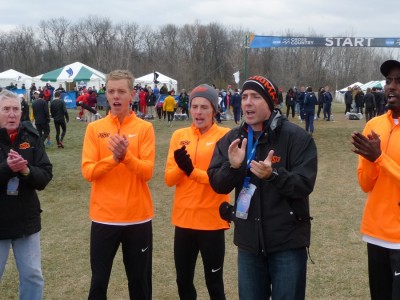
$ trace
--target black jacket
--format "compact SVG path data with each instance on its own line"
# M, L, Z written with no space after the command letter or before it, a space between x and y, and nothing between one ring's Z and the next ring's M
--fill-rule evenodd
M50 122L50 117L48 103L43 99L39 98L35 100L34 100L32 104L33 114L35 120L35 124L42 124L42 125Z
M298 126L290 122L277 111L275 111L269 121L265 122L266 131L262 136L257 147L255 161L264 160L270 150L274 150L274 154L272 167L276 169L279 175L272 180L261 180L246 169L246 162L244 161L239 169L231 169L228 157L228 148L233 140L247 138L247 123L231 130L217 143L208 171L211 186L216 192L225 194L231 192L235 187L235 199L236 199L242 187L246 173L251 176L250 183L255 184L257 188L252 198L247 219L243 220L235 217L234 212L230 215L235 224L234 243L239 247L248 251L265 254L272 252L309 246L310 242L311 217L309 211L309 195L313 190L317 173L317 150L313 139L308 133ZM235 209L237 204L235 200Z
M36 190L43 190L52 178L52 165L49 160L42 143L36 130L30 122L23 122L20 126L19 132L12 146L9 136L4 128L0 129L0 239L11 239L26 236L40 231L41 227L40 213L41 213L40 203L37 195ZM27 176L23 176L18 173L14 173L9 167L6 162L7 156L11 148L16 151L28 161L28 166L31 173ZM7 195L7 182L16 175L19 179L18 195Z
M69 117L67 109L64 101L60 99L55 99L51 102L50 107L50 109L51 115L56 122L63 123L64 123L66 119L68 123L69 121Z
M352 92L350 91L346 91L344 95L345 104L350 105L351 105L353 101Z
M29 109L29 105L28 104L25 100L22 100L21 103L21 122L24 121L30 121Z

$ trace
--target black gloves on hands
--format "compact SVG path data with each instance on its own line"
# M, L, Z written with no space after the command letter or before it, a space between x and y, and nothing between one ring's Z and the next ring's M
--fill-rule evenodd
M184 146L174 151L174 158L179 168L187 174L188 178L194 169L192 161L189 155L188 153L187 155L186 147Z
M227 221L230 222L234 220L235 218L235 211L234 206L227 202L222 202L219 207L219 213L222 219Z

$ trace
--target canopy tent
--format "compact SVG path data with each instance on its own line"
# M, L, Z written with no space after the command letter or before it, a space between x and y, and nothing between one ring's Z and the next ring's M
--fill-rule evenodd
M354 83L340 90L336 91L336 93L335 100L339 102L344 102L344 95L348 88L349 87L354 88L352 87L356 86L360 87L363 92L365 93L367 89L367 88L371 88L375 87L379 89L383 89L386 83L385 80L380 80L376 81L371 81L364 84L359 82Z
M360 86L361 90L365 92L366 92L367 88L371 88L375 87L379 89L383 89L386 83L386 81L385 80L382 80L378 81L371 81Z
M32 82L32 77L23 73L17 71L13 69L10 69L0 73L0 87L4 88L12 83L15 84L13 85L18 84L18 88L21 88L22 83L25 83L27 89L28 88L29 88Z
M159 83L156 85L160 88L164 83L167 85L168 90L172 90L173 88L177 93L177 81L157 71L151 73L135 79L135 85L140 83L143 87L146 85L152 87L150 88L154 88L154 83L155 73L159 74L158 75L157 80Z
M356 86L361 86L364 84L360 82L356 82L352 84L349 84L351 85L345 87L341 89L336 91L335 96L335 101L338 102L344 103L344 96L345 92L349 89L347 88L350 87L352 88Z
M105 82L105 74L99 71L79 62L76 62L65 66L48 72L34 77L34 80L39 84L45 85L45 83L50 82L54 82L58 84L62 84L65 88L67 82L75 82L79 85L94 86L99 90L100 84Z

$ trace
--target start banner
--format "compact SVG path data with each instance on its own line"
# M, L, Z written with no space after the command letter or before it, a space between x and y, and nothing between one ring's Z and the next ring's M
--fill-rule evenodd
M265 36L251 35L249 41L249 48L272 48L295 47L381 47L400 48L400 38L383 38L361 37L294 37L272 36Z

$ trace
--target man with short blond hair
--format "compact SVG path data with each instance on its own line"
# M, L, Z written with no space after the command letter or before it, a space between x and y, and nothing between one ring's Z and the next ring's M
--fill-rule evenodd
M128 71L122 70L114 70L107 75L106 86L106 96L110 106L110 113L104 118L88 124L84 140L82 156L82 172L85 179L92 183L90 201L90 217L92 221L90 244L90 258L92 275L89 299L106 299L109 279L115 255L121 243L124 264L128 280L129 295L131 299L152 299L152 219L154 215L153 205L148 183L153 174L155 155L155 136L152 124L137 117L135 113L130 110L130 103L134 94L133 83L134 79L132 74Z

